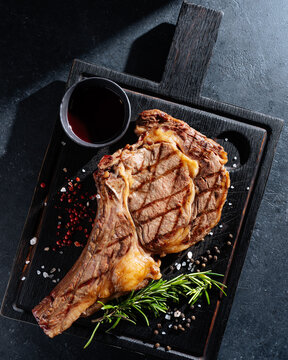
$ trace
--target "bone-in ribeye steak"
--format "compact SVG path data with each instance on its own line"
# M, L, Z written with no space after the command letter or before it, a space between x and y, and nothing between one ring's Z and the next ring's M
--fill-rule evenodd
M159 256L179 252L193 245L203 238L219 221L230 183L229 175L224 166L227 161L227 154L220 145L191 128L188 124L174 118L159 110L148 110L141 113L136 128L136 134L140 137L134 145L127 145L110 156L103 156L94 175L98 192L100 196L95 222L87 244L76 263L54 290L32 310L37 321L47 335L53 337L68 328L82 315L90 315L100 308L97 300L106 301L130 291L145 287L151 279L161 278Z

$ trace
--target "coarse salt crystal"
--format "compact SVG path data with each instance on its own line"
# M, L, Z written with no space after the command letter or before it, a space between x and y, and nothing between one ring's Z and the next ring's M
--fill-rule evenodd
M43 272L43 277L45 278L49 277L48 273L47 272Z
M56 280L54 279L51 281L54 283L56 283Z
M67 144L63 141L61 141L62 146L65 146Z
M201 308L201 304L196 305L200 308Z
M37 270L37 275L40 275L41 273L41 271L39 270Z
M165 316L166 321L167 320L171 320L171 316L167 314Z
M63 254L63 251L58 252L61 254Z
M57 269L59 273L61 270L60 268Z
M61 192L66 192L66 188L64 187L62 187L60 191Z
M24 281L26 278L24 275L21 279L21 281Z
M228 140L228 138L225 138L224 141L227 142Z
M187 256L190 260L191 259L193 255L191 251L190 250L187 254Z
M178 310L177 309L174 313L174 317L176 317L176 318L181 316L181 312Z
M212 230L210 233L209 231L209 235L212 236L213 234Z
M237 164L234 164L232 165L234 169L235 168L237 167Z
M81 170L83 174L84 173L87 171L84 169Z
M162 335L166 335L166 332L164 331L162 331Z
M251 189L250 188L249 185L246 189L247 190Z
M45 251L49 251L49 247L45 247L44 250Z
M184 262L186 261L182 262L182 266L185 267L186 266L186 262Z
M30 245L35 245L37 243L37 239L38 238L34 237L30 240Z
M28 264L31 262L28 260L26 260L25 263Z
M169 323L168 328L170 328L174 325L170 324Z
M234 155L233 160L237 160L237 156L235 156Z
M232 203L230 202L227 204L230 206L232 206Z
M55 272L56 270L56 268L52 268L50 271L51 274Z
M47 202L44 202L44 206L47 207Z
M220 223L219 228L223 228L223 225L221 224Z
M89 207L90 203L88 202L87 201L86 206Z
M177 264L176 269L179 270L181 269L181 264Z
M100 199L101 197L98 193L96 196L97 199Z
M43 265L40 267L43 269L46 267Z

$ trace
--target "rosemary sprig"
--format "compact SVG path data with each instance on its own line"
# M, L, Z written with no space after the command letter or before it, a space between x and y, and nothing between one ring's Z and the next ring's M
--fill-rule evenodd
M139 314L143 317L148 327L149 321L146 313L151 313L154 317L158 317L162 313L168 312L168 302L179 302L181 297L187 297L189 304L194 304L204 293L209 305L210 301L208 290L214 286L218 287L226 296L226 292L222 289L227 286L216 280L211 278L211 276L223 276L223 275L207 271L197 273L181 274L169 280L165 280L161 279L156 281L151 281L148 286L138 291L132 291L128 296L122 297L107 304L100 302L102 305L101 310L104 310L104 315L91 321L97 324L95 328L86 344L85 343L84 350L91 343L97 330L101 324L108 323L112 323L111 327L106 331L108 332L116 327L121 320L129 321L136 325L136 319Z

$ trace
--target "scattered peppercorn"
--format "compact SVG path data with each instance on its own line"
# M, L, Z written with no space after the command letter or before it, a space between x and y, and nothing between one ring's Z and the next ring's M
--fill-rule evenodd
M185 326L187 327L185 328L190 328L190 323L188 321Z
M174 330L178 330L178 326L176 325L174 325L173 328Z
M227 245L230 246L233 244L229 241L227 241Z
M198 261L197 259L195 262L196 265L199 265L200 263L199 259Z
M162 327L161 323L158 323L157 326L158 329L161 329Z
M171 350L171 346L167 345L166 348L167 351L170 351Z
M158 335L159 333L159 331L158 330L154 330L154 335Z
M205 262L204 264L203 262L201 265L202 268L205 268L206 266Z
M218 258L215 254L213 257L214 261L217 261L218 259Z
M155 343L154 347L157 348L161 347L160 346L160 343Z
M196 320L196 318L193 314L193 316L191 316L191 320L194 320L192 321Z

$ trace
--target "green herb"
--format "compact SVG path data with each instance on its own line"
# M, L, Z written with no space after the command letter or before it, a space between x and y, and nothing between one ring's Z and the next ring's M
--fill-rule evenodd
M88 347L101 324L108 323L112 324L107 332L115 328L121 320L129 321L134 324L136 324L137 315L141 315L145 320L147 326L149 326L148 313L157 317L162 313L168 312L168 302L179 302L181 297L187 297L189 304L194 304L204 293L209 305L210 301L208 291L212 286L216 286L226 295L223 289L225 285L211 278L211 276L224 276L209 271L196 273L182 274L169 280L165 280L161 279L156 281L151 281L148 286L138 291L132 291L128 296L122 297L108 304L105 304L99 301L102 306L101 308L104 312L103 316L91 321L97 324L90 338L84 347Z

